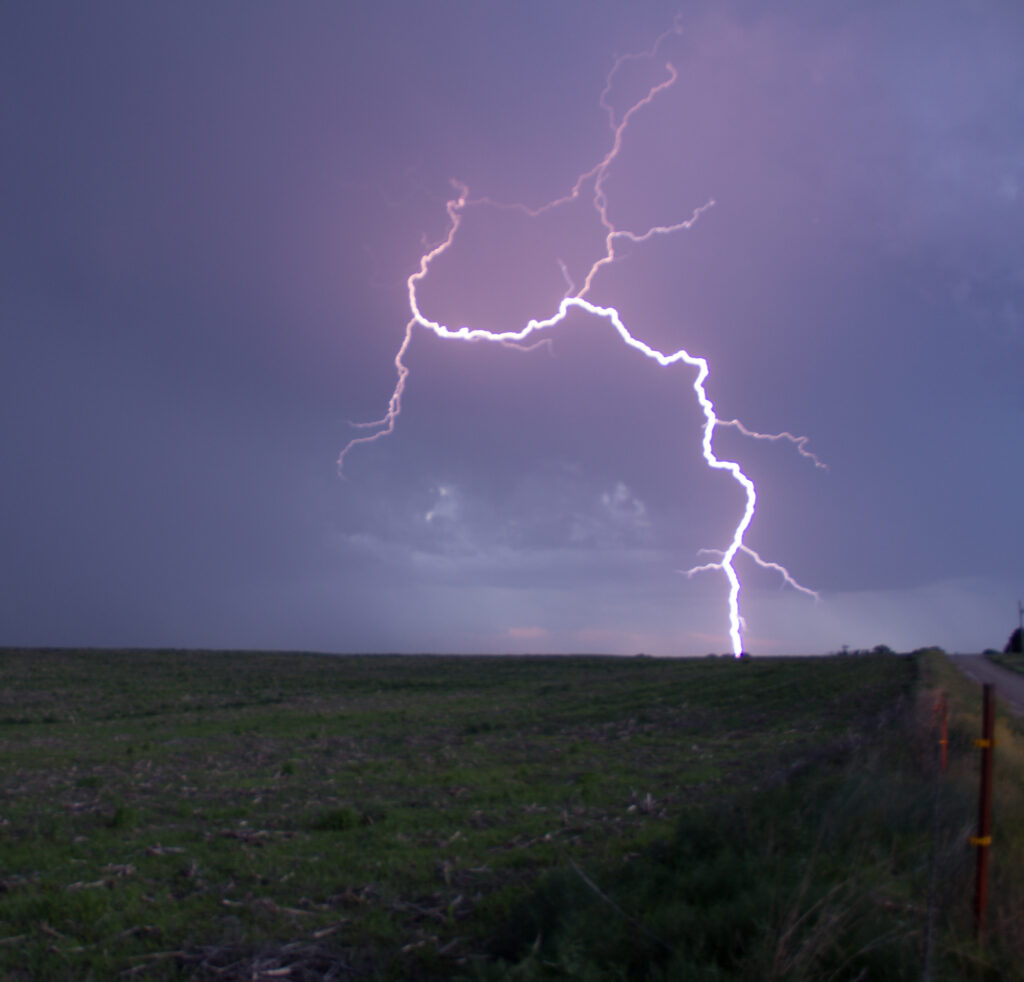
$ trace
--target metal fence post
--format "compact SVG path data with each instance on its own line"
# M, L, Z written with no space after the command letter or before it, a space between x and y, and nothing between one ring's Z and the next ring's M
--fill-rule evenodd
M994 704L992 684L984 684L983 689L982 737L974 742L981 750L981 765L977 835L970 838L971 845L976 847L976 871L974 901L975 937L979 943L983 940L988 887L988 863L991 844L993 751L994 747Z

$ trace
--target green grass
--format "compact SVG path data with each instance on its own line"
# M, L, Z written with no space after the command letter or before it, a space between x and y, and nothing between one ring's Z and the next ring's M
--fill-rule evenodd
M912 749L914 660L896 657L728 660L560 658L334 657L294 653L0 651L0 739L4 761L0 809L0 976L7 979L240 978L289 967L291 976L395 979L464 978L856 978L892 978L920 963L922 878L925 874L931 780Z
M1007 669L1020 673L1024 673L1024 655L1016 652L1009 653L987 652L987 657L993 662Z

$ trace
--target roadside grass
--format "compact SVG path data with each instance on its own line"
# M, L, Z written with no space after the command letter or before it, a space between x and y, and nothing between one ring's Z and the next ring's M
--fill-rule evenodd
M1016 652L1004 652L1002 653L993 651L985 654L994 663L1013 671L1024 674L1024 655Z
M600 885L572 870L555 874L545 882L521 919L519 945L533 936L525 958L514 965L489 966L482 978L697 979L818 980L832 978L905 979L919 975L924 917L918 901L924 893L922 857L894 840L922 808L897 789L885 789L885 807L866 808L862 791L803 774L794 781L706 809L695 809L681 819L675 835L625 871L606 870ZM914 871L908 879L902 862Z
M816 978L905 977L897 972L920 962L931 783L908 709L916 668L911 658L872 656L819 659L468 658L192 652L19 651L0 651L0 863L0 976L13 980L136 978L449 978ZM944 823L961 831L963 803L946 794ZM999 955L994 944L983 957L966 949L954 956L973 967ZM963 890L951 872L947 890Z
M993 844L991 849L989 893L986 939L981 948L974 943L970 917L955 924L950 939L966 978L1024 979L1024 720L1005 711L997 698L996 710L993 788ZM947 692L949 704L950 763L946 788L969 798L969 806L962 820L961 840L975 835L980 755L972 741L981 735L981 686L967 678L939 653L930 653L922 659L922 675L930 690ZM960 908L970 910L973 884L975 850L967 846L965 864L968 868Z

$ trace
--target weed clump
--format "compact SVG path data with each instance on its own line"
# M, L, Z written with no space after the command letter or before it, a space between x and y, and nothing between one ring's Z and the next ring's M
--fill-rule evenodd
M355 828L361 824L361 817L355 809L348 807L340 807L324 811L311 818L308 824L308 828L313 831L334 832L348 831Z
M127 805L120 804L116 806L106 822L107 827L114 830L123 830L133 828L137 826L139 822L139 815L137 810Z

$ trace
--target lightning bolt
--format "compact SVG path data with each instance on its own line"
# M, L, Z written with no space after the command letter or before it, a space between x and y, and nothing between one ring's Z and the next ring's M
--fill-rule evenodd
M751 430L738 419L718 420L718 426L735 428L744 435L750 438L774 442L781 441L788 441L794 445L799 455L813 462L816 468L827 470L827 465L823 463L817 455L807 449L808 437L795 435L787 431L775 434L766 434Z
M749 429L737 419L719 420L705 385L710 372L707 360L682 349L665 354L631 334L616 308L600 306L586 299L599 272L617 259L616 244L625 241L639 246L657 237L687 230L715 203L712 199L695 209L689 217L673 223L652 226L640 232L618 228L609 215L605 184L607 174L620 153L631 120L674 84L679 75L671 62L664 63L665 76L619 116L608 101L618 72L627 61L655 58L666 39L682 33L678 19L644 52L617 56L605 80L598 104L607 116L612 139L610 148L593 167L579 175L569 192L534 209L522 203L502 203L486 197L470 199L467 185L453 180L455 196L446 202L447 235L425 252L406 281L410 317L394 359L397 379L384 416L371 422L350 424L355 428L374 431L353 437L341 451L336 464L341 477L347 455L357 446L372 443L392 433L400 416L409 369L405 360L416 328L428 329L440 338L470 342L485 341L523 349L547 342L532 337L559 325L574 308L609 323L627 346L667 368L681 362L696 370L692 387L704 416L701 449L708 468L727 472L744 491L745 506L727 548L700 550L719 558L684 571L688 577L704 571L719 571L727 579L729 635L734 656L743 652L739 600L741 585L733 560L741 551L758 565L781 574L784 584L817 599L818 594L798 583L782 565L764 560L744 540L756 510L757 492L753 481L745 474L738 462L719 458L712 447L716 426L732 427L751 439L789 442L818 468L825 465L805 447L809 438L788 433L765 434ZM532 218L578 200L589 187L591 204L604 230L604 252L593 262L577 290L564 263L559 262L567 288L555 312L543 319L531 319L518 330L496 331L464 325L454 329L425 315L419 304L418 288L426 280L435 261L454 245L465 213L474 207L519 211Z

